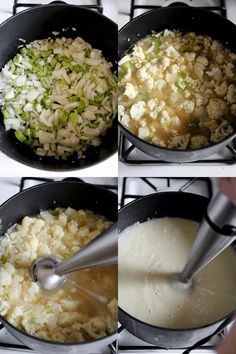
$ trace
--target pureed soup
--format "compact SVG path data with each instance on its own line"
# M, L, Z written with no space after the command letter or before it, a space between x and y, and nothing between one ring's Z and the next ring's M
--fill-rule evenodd
M223 318L236 308L236 256L231 246L218 256L195 276L192 287L187 291L181 291L180 287L176 286L176 279L174 275L181 272L185 264L198 229L199 223L185 219L164 217L166 218L155 219L131 226L121 233L119 241L119 286L118 293L119 305L124 311L143 322L161 327L177 329L200 327L214 322Z

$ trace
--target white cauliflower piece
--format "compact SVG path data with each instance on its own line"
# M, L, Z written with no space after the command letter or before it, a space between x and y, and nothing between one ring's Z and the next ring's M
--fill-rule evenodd
M171 122L171 118L170 118L168 113L165 109L163 112L162 110L162 115L160 119L160 123L163 128L167 128Z
M139 81L143 82L150 78L151 77L149 73L147 72L145 67L141 67L141 68L137 70L136 76Z
M171 119L171 124L175 125L176 126L180 126L181 122L179 117L177 116L173 116Z
M207 110L207 112L210 118L214 119L218 120L217 119L221 118L224 114L226 110L227 106L225 102L221 99L217 98L211 98L209 101L209 103L206 108Z
M149 128L145 127L140 127L138 131L138 135L140 139L145 139L149 137L150 132Z
M226 95L227 91L227 89L228 87L226 82L222 82L219 86L215 87L214 92L215 90L215 92L218 96L223 97Z
M158 73L158 69L156 65L151 65L153 66L150 66L148 70L150 73L151 74L154 76Z
M196 57L196 53L192 52L188 53L188 52L185 53L185 57L189 62L193 62L194 61Z
M191 114L194 110L195 106L195 102L191 100L187 100L183 102L179 107L185 110L185 112Z
M150 99L147 103L148 108L149 108L152 112L157 105L157 101L156 103L155 99Z
M145 84L147 91L151 91L152 90L154 85L154 81L153 78L150 78L146 80L145 83Z
M161 90L166 84L165 80L161 79L157 79L159 80L156 80L156 88L159 90Z
M210 71L206 71L206 73L209 77L214 78L214 80L220 81L222 78L222 72L220 68L218 67L213 67Z
M194 64L194 72L197 76L198 78L202 78L204 74L205 69L208 64L208 62L207 58L200 56L198 56Z
M228 136L232 134L233 134L233 128L229 123L229 122L225 120L222 124L220 124L212 134L210 138L211 142L219 142L221 141Z
M190 138L191 135L189 134L182 134L184 135L179 135L171 138L168 143L168 147L177 149L184 150L187 148Z
M165 57L164 57L162 61L162 66L164 72L168 67L169 67L171 62L169 58Z
M215 59L218 64L222 64L224 61L224 55L221 53L217 53L216 57L215 58Z
M232 85L229 85L227 93L227 102L231 104L236 102L236 85L234 84L230 84Z
M136 57L142 60L146 59L145 58L145 55L141 47L137 45L135 45L133 49L133 53L132 51L133 57Z
M166 52L167 56L169 56L171 58L178 58L180 55L176 49L171 45L168 47L167 46Z
M1 268L0 271L0 285L3 286L8 286L10 285L12 281L12 277L10 273L9 275L9 271L8 273L4 268Z
M163 33L163 37L172 36L170 37L175 37L175 32L171 31L172 30L165 29Z
M137 89L135 88L133 84L129 83L127 83L125 87L125 90L124 95L126 95L128 97L132 99L136 97L138 93Z
M158 115L159 112L164 108L165 104L165 102L161 100L155 109L151 112L150 111L150 116L151 118L156 119Z
M190 143L191 148L199 148L204 147L208 145L209 145L208 139L205 136L201 135L196 135L192 137Z
M231 105L231 109L230 107L231 112L235 117L236 115L236 104Z
M146 103L143 101L138 101L137 103L133 104L130 110L130 114L133 119L135 120L139 120L144 114L146 110Z

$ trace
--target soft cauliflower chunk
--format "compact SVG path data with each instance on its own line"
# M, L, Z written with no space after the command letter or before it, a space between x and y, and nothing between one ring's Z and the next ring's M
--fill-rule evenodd
M207 106L207 112L210 117L210 118L214 119L218 119L222 117L224 115L226 108L226 103L221 99L217 98L213 98L209 100L209 104Z
M191 148L199 148L209 145L209 143L207 137L206 137L202 135L196 135L192 137L190 142Z
M145 67L143 67L137 70L137 74L136 74L138 79L142 82L143 82L148 79L150 78L150 74L148 74Z
M149 129L146 127L140 127L138 133L139 138L144 139L148 138L150 133Z
M236 102L236 85L232 84L228 87L227 98L227 102L231 104Z
M132 105L131 110L130 108L130 113L131 117L135 120L139 120L144 114L146 110L146 103L144 101L140 101Z
M160 33L153 33L137 42L128 54L129 67L132 72L128 81L123 80L119 82L120 94L118 99L120 105L124 106L124 112L118 116L120 121L128 130L142 139L159 146L176 149L188 149L203 148L214 142L220 141L230 135L235 125L233 119L236 114L236 100L235 67L236 55L226 48L218 41L206 35L199 35L193 32L185 33L178 31L165 30ZM134 85L138 92L137 96L127 93L127 83Z
M68 342L79 342L101 338L116 331L117 327L117 290L116 267L112 266L94 270L88 269L72 274L69 282L65 283L61 289L51 294L47 294L41 290L37 284L30 279L29 271L32 261L49 254L59 256L63 261L85 246L102 232L106 230L112 223L104 217L87 210L77 210L70 208L64 209L58 208L54 210L44 211L33 217L25 217L15 229L1 238L0 243L1 256L0 261L0 314L5 317L10 323L28 334L51 341ZM101 311L96 310L102 305L89 295L99 293L103 298L104 304ZM124 107L120 109L124 112Z
M127 97L131 98L131 99L136 97L138 93L137 89L135 88L133 84L129 83L127 83L125 89L124 95L128 96Z

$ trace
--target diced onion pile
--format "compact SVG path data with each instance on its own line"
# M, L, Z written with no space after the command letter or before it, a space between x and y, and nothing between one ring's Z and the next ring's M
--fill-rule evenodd
M83 153L90 145L97 146L101 143L99 137L106 134L107 129L111 126L116 113L117 106L116 97L116 80L111 70L112 65L103 56L101 51L93 48L81 38L72 39L62 38L37 40L21 48L19 53L5 65L0 74L0 103L3 107L2 111L6 130L14 129L16 138L22 143L30 145L39 156L47 156L59 159L66 159L70 156L77 158L84 157Z

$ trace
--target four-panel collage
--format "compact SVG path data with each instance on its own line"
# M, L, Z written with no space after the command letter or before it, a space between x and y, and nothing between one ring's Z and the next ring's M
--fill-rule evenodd
M70 0L62 1L40 0L2 0L0 4L0 268L0 354L30 353L65 354L236 354L236 0Z

